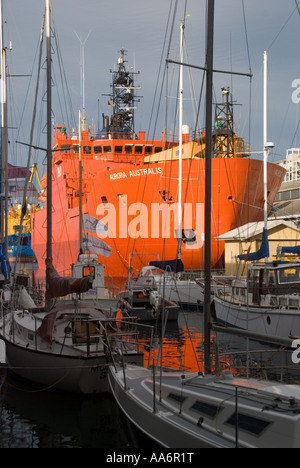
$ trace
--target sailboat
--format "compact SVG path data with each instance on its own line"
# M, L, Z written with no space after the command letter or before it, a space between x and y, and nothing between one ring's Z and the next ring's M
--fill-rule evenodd
M247 277L214 277L214 302L216 318L219 325L248 331L254 335L259 334L261 338L272 338L274 342L289 343L289 336L298 336L300 331L300 266L298 262L275 261L269 261L268 225L267 192L267 160L270 149L274 147L273 143L268 142L267 133L267 112L268 108L267 79L268 57L265 51L264 56L264 188L264 217L261 246L257 252L243 254L238 256L238 260L250 263ZM282 247L283 253L290 249Z
M146 434L164 447L173 448L237 448L298 447L300 440L300 387L253 379L235 378L230 370L226 370L219 376L213 376L210 359L210 296L211 284L209 242L207 242L204 322L205 344L205 374L167 372L154 365L152 370L130 365L124 368L110 367L109 378L112 391L120 407L131 421ZM214 26L214 0L207 0L207 85L206 122L207 142L211 141L212 129L213 50ZM210 155L210 144L206 151L206 203L210 206L211 173ZM207 233L210 232L211 214L208 208L206 214L206 240L210 239Z
M123 341L126 331L117 327L115 322L98 306L91 302L80 301L80 295L90 290L94 281L89 267L84 277L60 277L52 264L52 154L51 91L51 0L47 0L45 13L46 23L47 75L47 161L48 173L47 196L47 256L46 263L47 283L45 307L37 307L33 299L23 287L11 303L11 311L3 316L0 327L1 337L5 343L7 368L16 375L47 388L54 388L65 391L86 394L106 392L109 388L107 376L109 362L118 356L120 348L124 349L124 357L132 362L143 363L143 356L128 342ZM54 298L73 294L73 300L53 302Z

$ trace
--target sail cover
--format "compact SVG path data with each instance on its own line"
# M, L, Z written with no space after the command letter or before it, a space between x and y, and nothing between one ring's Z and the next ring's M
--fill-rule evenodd
M263 259L269 257L269 248L268 235L268 231L264 228L263 233L260 249L256 252L248 254L239 255L238 258L247 262L251 262Z
M180 273L184 271L184 266L181 260L177 259L176 260L162 261L153 261L149 262L149 266L150 265L165 271L170 271L174 273Z
M93 279L89 276L83 278L61 277L53 266L52 260L46 258L46 298L53 298L65 296L69 294L76 293L78 294L86 292L92 288Z
M290 254L300 255L300 246L296 246L292 247L280 247L280 249L281 253L285 253Z

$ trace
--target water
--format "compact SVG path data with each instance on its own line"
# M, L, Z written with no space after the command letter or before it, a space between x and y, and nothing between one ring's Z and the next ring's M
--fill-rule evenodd
M122 413L111 395L87 397L60 393L53 391L43 391L39 388L11 376L4 371L0 377L0 448L94 448L109 449L142 448L149 447L149 440L135 429ZM168 325L164 341L164 365L177 368L186 367L194 371L202 370L203 350L203 313L181 313L177 324ZM237 352L245 348L245 341L225 335L221 339L221 352L227 353L233 351ZM265 366L277 361L280 365L285 362L291 363L290 357L279 358L278 350L259 345L260 349L269 350L268 356L264 362ZM145 331L141 338L142 345L146 345L145 364L152 360L148 353L149 333ZM255 359L251 357L255 371L265 372L261 365L261 353L257 353ZM221 360L226 359L230 366L243 365L243 358L238 355L234 360L228 357L221 356ZM160 331L153 338L157 356L160 343ZM296 367L293 372L285 375L293 383L298 377ZM152 450L155 445L151 442ZM281 377L280 370L277 376Z
M0 448L114 448L138 447L141 443L138 436L123 416L113 399L108 395L91 398L84 398L72 395L66 395L53 392L42 392L37 389L9 377L2 389L0 404Z

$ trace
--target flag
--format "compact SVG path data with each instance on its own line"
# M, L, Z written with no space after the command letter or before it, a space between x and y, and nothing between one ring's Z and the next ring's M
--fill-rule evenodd
M107 244L100 239L96 238L95 237L88 234L84 234L83 237L84 250L88 250L92 253L103 256L108 258L111 256L112 250Z
M106 225L101 221L96 218L89 215L83 214L83 230L92 233L96 233L100 235L104 235L106 238L108 234L108 229Z

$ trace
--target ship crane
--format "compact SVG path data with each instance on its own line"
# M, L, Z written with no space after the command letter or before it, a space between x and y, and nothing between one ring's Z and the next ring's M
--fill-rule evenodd
M31 170L31 174L29 179L29 183L31 183L33 179L34 175L36 175L39 184L39 188L41 191L42 187L41 180L39 174L36 163L35 162L32 166Z

